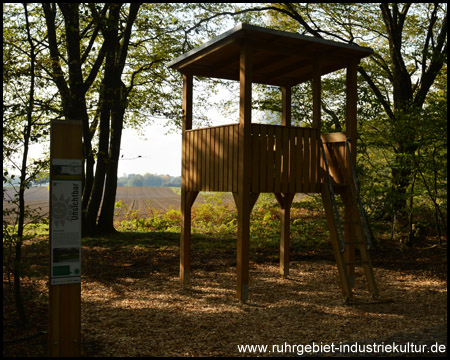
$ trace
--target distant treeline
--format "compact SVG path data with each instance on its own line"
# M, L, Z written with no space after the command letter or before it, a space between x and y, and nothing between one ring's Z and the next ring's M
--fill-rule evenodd
M118 178L118 185L116 186L123 187L129 186L138 187L144 187L148 186L159 187L181 187L181 177L175 177L168 175L158 175L147 173L143 175L139 174L129 174L125 176Z
M130 174L118 178L118 185L116 186L123 187L131 186L136 187L144 187L148 186L157 187L181 187L181 177L176 177L168 175L158 175L147 173L143 175L139 174ZM19 176L14 175L5 177L3 183L3 187L13 185L18 186L20 183ZM45 186L49 184L49 175L45 174L40 176L32 182L32 186Z

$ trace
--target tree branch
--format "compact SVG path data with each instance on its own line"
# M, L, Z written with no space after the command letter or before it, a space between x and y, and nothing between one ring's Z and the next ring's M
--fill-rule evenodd
M57 42L55 25L56 9L55 4L46 3L42 3L47 27L49 44L50 58L52 70L51 76L57 87L61 95L64 111L67 112L68 103L64 100L69 97L69 89L67 84L64 78L64 75L60 65L60 61Z
M443 24L438 35L436 45L433 49L431 57L431 62L427 70L422 74L421 83L420 87L414 99L414 103L418 106L421 107L425 101L426 96L441 68L446 60L447 48L446 40L447 30L447 13L444 19Z
M395 116L389 104L376 85L373 81L372 79L365 71L360 65L357 69L367 82L377 98L380 102L385 110L390 119L395 119Z

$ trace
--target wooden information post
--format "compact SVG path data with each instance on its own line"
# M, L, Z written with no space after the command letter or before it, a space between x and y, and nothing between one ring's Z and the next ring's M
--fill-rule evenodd
M83 166L82 127L81 121L52 121L51 126L50 153L50 245L49 298L49 356L80 356L81 320L81 202Z

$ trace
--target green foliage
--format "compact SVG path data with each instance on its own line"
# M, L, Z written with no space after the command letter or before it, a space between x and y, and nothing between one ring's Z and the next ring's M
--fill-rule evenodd
M121 200L115 204L116 208L124 210L125 215L125 219L120 222L117 226L118 231L136 231L140 232L144 231L158 231L179 232L181 223L181 212L172 208L165 212L151 208L151 204L148 205L147 209L141 209L133 210L125 205ZM140 214L145 212L145 215Z
M225 240L236 238L237 228L237 211L234 204L225 200L225 193L202 193L205 203L194 205L192 212L192 230L193 236L204 236L211 238ZM328 236L327 225L320 198L307 197L303 200L294 202L291 211L291 242L293 247L298 249L307 248L326 248L328 244ZM160 232L179 233L181 229L181 211L173 208L166 211L152 209L150 203L146 210L132 210L120 201L115 205L124 211L126 217L117 226L118 231L151 232ZM279 206L272 194L261 194L252 212L250 226L251 246L256 249L262 246L277 247L279 243L280 229Z

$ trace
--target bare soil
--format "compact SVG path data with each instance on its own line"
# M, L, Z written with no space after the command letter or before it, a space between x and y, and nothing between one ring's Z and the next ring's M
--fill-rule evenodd
M122 208L117 210L116 220L121 220L124 218L126 211L135 211L139 209L143 212L147 211L148 209L167 210L172 207L178 209L181 203L180 196L171 189L166 187L117 187L116 202L120 200L123 202ZM32 209L37 209L42 216L48 216L49 212L49 191L48 187L33 187L25 191L25 203ZM14 198L14 192L11 188L7 190L6 199ZM7 208L11 206L8 202L3 201L3 209Z

